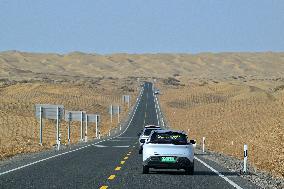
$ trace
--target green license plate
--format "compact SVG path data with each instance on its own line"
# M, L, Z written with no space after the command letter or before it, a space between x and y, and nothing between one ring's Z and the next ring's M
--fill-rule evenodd
M176 161L174 157L162 157L161 159L161 163L162 162L175 163Z

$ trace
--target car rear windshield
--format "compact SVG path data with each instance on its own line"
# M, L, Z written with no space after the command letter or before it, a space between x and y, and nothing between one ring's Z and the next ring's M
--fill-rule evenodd
M187 144L187 136L185 134L173 132L161 133L154 132L151 137L150 143L157 143L170 144L183 145Z

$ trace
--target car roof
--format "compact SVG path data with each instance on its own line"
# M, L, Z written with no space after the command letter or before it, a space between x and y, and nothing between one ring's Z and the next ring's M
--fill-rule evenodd
M160 126L156 125L148 125L144 126L144 128L160 128Z
M143 131L148 130L163 130L159 127L153 128L154 127L150 128L144 128Z
M183 134L187 135L184 131L174 130L164 130L160 129L162 130L155 130L151 132L162 133L169 133L170 132Z

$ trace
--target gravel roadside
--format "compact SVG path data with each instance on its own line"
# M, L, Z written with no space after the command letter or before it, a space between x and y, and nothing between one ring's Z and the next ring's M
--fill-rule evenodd
M243 161L239 160L234 157L229 156L219 153L207 150L204 154L203 158L206 159L213 161L219 164L233 172L240 172L240 176L248 180L261 188L278 189L283 189L284 187L284 179L282 178L277 178L271 175L270 173L259 170L254 167L248 163L248 172L245 174L241 174L241 172L243 168ZM198 145L195 152L201 154L202 152L201 148Z

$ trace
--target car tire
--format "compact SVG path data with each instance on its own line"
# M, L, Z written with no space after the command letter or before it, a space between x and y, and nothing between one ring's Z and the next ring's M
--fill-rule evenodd
M194 164L191 165L185 169L186 174L189 175L193 175L194 173Z
M149 167L147 166L143 166L143 174L148 174L149 172Z

